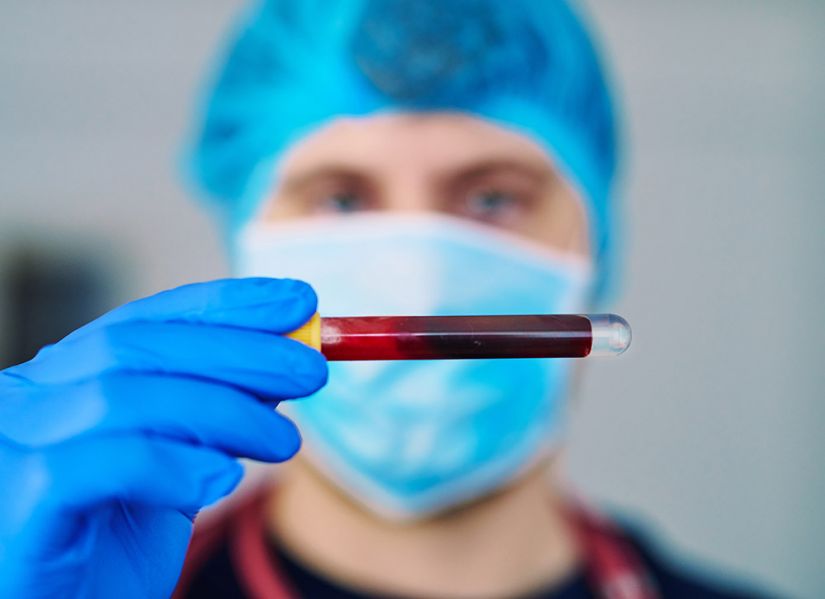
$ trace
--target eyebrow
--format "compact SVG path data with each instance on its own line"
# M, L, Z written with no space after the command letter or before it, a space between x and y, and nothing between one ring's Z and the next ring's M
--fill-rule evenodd
M545 184L555 180L560 176L552 164L534 158L526 159L514 159L508 156L469 159L464 163L457 163L437 174L443 184L460 183L502 172L510 172L529 177L539 184ZM339 162L330 162L288 175L283 179L281 188L284 193L295 193L320 180L345 180L362 184L372 179L376 174L370 170L368 165Z
M326 179L343 179L355 181L361 181L371 175L358 166L339 163L329 163L314 167L307 170L295 173L284 178L282 182L282 187L283 191L288 193L297 191L319 180Z
M507 157L503 158L491 158L468 162L465 166L459 165L448 178L461 180L474 179L504 171L527 176L538 182L544 182L552 180L558 176L556 171L551 164L534 159L519 160Z

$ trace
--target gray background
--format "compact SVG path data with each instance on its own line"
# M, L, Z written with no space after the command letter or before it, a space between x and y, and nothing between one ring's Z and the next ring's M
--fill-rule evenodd
M589 0L588 5L609 51L628 116L629 151L624 186L628 225L625 294L616 309L634 324L636 342L626 358L592 363L574 417L568 474L584 494L643 517L681 554L721 566L789 596L816 597L825 594L825 409L823 405L823 212L825 176L825 83L821 77L825 46L825 3L818 0ZM229 0L114 0L40 1L6 0L0 4L0 266L11 245L27 239L58 248L79 247L107 262L117 275L116 302L182 283L225 275L226 265L210 224L179 186L175 166L196 87L224 27L239 3Z

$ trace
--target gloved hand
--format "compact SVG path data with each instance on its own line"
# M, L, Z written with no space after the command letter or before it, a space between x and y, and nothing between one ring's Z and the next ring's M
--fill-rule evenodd
M122 306L39 352L33 360L0 372L0 597L168 597L176 584L197 511L232 491L243 474L237 456L276 463L291 457L299 449L300 437L294 425L273 409L279 400L309 395L326 383L326 362L321 354L297 342L277 335L298 328L314 314L317 299L310 286L294 280L238 279L185 286Z

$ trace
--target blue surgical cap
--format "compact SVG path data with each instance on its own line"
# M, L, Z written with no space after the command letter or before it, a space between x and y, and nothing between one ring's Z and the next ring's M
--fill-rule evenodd
M342 116L360 116L389 111L463 111L518 131L538 141L554 159L565 176L581 191L588 209L594 253L600 271L599 288L605 287L613 256L611 193L617 161L617 136L613 105L599 59L584 25L564 0L261 0L243 17L214 79L199 118L197 135L188 157L188 171L201 190L216 203L232 229L249 219L274 184L275 160L292 143L327 121Z

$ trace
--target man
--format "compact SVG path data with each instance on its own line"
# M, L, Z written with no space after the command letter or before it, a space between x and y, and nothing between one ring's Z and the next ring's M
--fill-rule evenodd
M612 269L611 192L616 160L616 139L612 105L595 53L578 19L564 2L373 0L327 2L272 0L258 4L242 24L213 89L193 155L192 174L217 205L238 279L187 286L123 306L45 349L33 360L1 373L0 478L8 492L0 516L0 596L166 596L176 588L178 596L323 597L734 597L670 569L638 540L570 501L552 474L564 433L564 406L573 364L557 360L328 363L319 353L285 336L320 312L325 315L579 313L603 300ZM243 475L236 457L279 463L294 456L302 442L302 452L278 469L277 483L267 484L196 533L179 580L196 512L232 491Z

